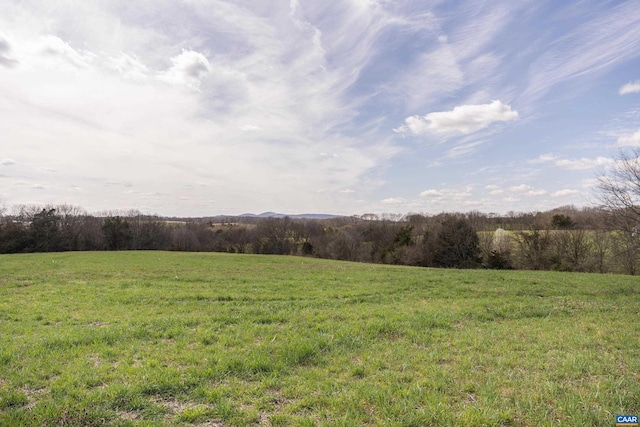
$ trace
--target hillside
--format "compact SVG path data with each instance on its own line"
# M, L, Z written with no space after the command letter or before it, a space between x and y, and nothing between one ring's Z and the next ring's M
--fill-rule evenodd
M295 257L165 252L96 252L0 255L0 425L190 425L213 426L275 425L421 425L613 426L615 414L638 414L640 398L640 284L635 277L551 272L444 270L351 263Z

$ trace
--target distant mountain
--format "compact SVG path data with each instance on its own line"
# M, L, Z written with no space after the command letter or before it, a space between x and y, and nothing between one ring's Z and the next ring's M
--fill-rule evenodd
M246 213L239 215L239 217L269 218L282 218L286 217L300 219L328 219L344 217L343 215L323 214L300 214L290 215L272 212L265 212L260 214Z

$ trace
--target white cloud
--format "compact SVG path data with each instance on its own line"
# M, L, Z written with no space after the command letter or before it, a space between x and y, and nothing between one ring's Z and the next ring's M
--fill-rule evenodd
M523 184L519 185L508 187L508 191L514 194L534 197L543 195L547 194L547 191L543 189L537 189L529 185ZM492 192L489 194L499 194L503 191L499 191L497 192Z
M518 112L511 109L511 105L506 105L497 99L488 104L456 106L452 111L434 112L430 113L424 116L413 116L405 119L405 124L394 130L397 132L418 135L429 133L441 133L448 134L453 133L468 134L485 128L496 122L506 122L518 119Z
M624 95L634 93L640 93L640 80L632 82L631 82L622 86L619 90L619 95Z
M524 184L519 185L514 185L508 188L511 193L520 194L527 196L544 196L548 192L545 190L533 188L532 186Z
M97 55L91 52L84 50L74 49L70 44L55 36L51 35L46 35L41 38L36 45L38 49L36 53L42 61L48 64L51 68L66 69L88 69L96 59Z
M622 136L618 138L617 142L619 146L631 146L633 147L640 146L640 130L631 135L623 136Z
M545 154L534 160L530 160L529 163L552 163L557 167L572 170L583 170L590 169L601 166L608 166L614 163L614 160L610 158L600 156L596 158L565 159L560 158L552 154Z
M465 187L463 188L453 188L433 189L429 189L421 192L420 195L421 198L427 198L433 201L448 200L460 200L471 196L472 192L472 187Z
M503 199L504 202L511 203L519 202L522 199L515 197L511 196Z
M583 188L592 189L599 185L600 183L599 179L597 178L588 178L590 179L585 179L580 181L580 184Z
M141 80L149 77L150 72L149 68L138 59L121 52L120 56L107 58L106 66L119 73L124 78L135 80Z
M552 195L554 197L562 197L574 195L581 193L577 190L571 189L565 189L554 192Z
M401 198L389 198L381 200L381 203L390 205L394 205L401 204L406 202L405 199Z
M583 170L590 169L601 166L608 166L614 163L614 159L603 157L598 157L594 159L587 158L575 159L559 159L555 161L555 165L562 168L573 170Z
M513 186L509 187L509 191L519 193L530 191L534 188L530 186L525 184L519 184L521 185Z
M431 197L435 196L438 197L443 195L442 191L434 189L431 189L423 191L420 193L420 197Z
M1 159L0 164L7 166L13 165L17 162L13 159L10 158L6 158L2 160Z
M4 196L10 203L72 203L94 210L121 208L143 208L163 214L196 215L280 209L353 213L343 200L352 187L365 195L382 182L376 171L397 152L388 135L380 136L375 128L352 123L360 101L344 97L358 78L351 73L362 68L372 55L378 31L386 25L376 11L366 7L340 14L340 20L318 21L336 27L327 34L309 23L292 24L288 8L282 16L277 8L264 17L256 8L195 2L185 6L203 18L216 15L216 28L182 27L179 39L170 33L175 27L157 29L155 20L142 30L135 28L136 16L111 15L110 11L92 12L98 26L70 27L51 36L57 14L49 15L51 26L41 22L39 4L24 2L13 7L33 26L5 44L20 65L12 68L0 67L0 131L3 151L26 165L20 176L30 190L35 185L45 185L48 192L29 193L10 184ZM311 4L298 12L306 17L321 10ZM159 4L158 16L173 8L172 4ZM131 38L130 45L112 42L122 37ZM103 6L83 3L80 8L98 9ZM61 0L60 9L72 9L69 2ZM375 25L353 26L354 20ZM203 183L207 185L186 187L184 183ZM231 50L225 43L231 40L236 44ZM45 168L58 170L55 178ZM0 13L0 27L5 23L4 14ZM318 152L329 154L318 161ZM369 41L361 45L359 35ZM205 30L208 43L200 35Z
M171 58L172 65L170 69L160 75L159 79L175 85L183 85L197 90L200 87L201 81L211 70L211 66L207 58L201 53L191 50L183 50L180 54Z
M575 77L575 84L558 85L558 96L571 102L566 90L591 87L577 77L627 61L638 56L637 7L624 2L609 8L599 6L572 17L567 29L553 25L537 40L524 33L512 38L513 28L538 28L546 8L531 8L529 2L496 2L487 7L468 6L451 14L426 2L403 3L368 0L340 2L236 2L221 0L159 1L151 9L123 0L90 2L22 0L0 4L0 128L2 155L19 160L19 166L4 169L3 190L9 202L44 201L75 203L91 209L147 206L158 213L195 214L297 209L351 213L358 209L402 209L416 204L434 209L457 209L477 203L503 209L502 196L516 195L524 202L512 208L525 209L531 195L545 191L532 187L515 194L506 188L521 181L539 187L534 175L542 168L519 164L508 177L500 175L514 164L508 157L516 152L500 149L516 141L524 147L538 146L542 152L565 149L533 134L543 128L556 135L552 127L563 122L561 118L546 126L535 109L549 107L548 114L555 114L554 105L530 104L522 93L540 83L546 88ZM453 137L449 146L423 146L407 138L403 143L402 163L393 163L399 138L387 131L396 127L408 135L426 135L435 142ZM511 119L538 121L526 129L531 135L509 135L509 142L496 135ZM412 192L416 197L400 204L380 203L379 189L383 182L390 195ZM579 168L578 160L541 156L538 162ZM565 22L572 8L560 5L556 22ZM478 171L499 164L499 175ZM563 186L579 188L556 171ZM476 157L459 157L481 148L488 149ZM44 185L48 190L30 194L33 185ZM19 179L28 183L17 191L12 181ZM465 187L469 182L479 186L479 195ZM486 183L500 183L501 187L483 189Z
M500 187L496 185L487 185L485 188L485 189L490 190L489 193L491 195L496 195L504 193L504 190Z
M531 160L529 160L528 163L534 164L550 162L557 160L558 158L556 155L552 154L548 153L550 154L546 154L540 155L537 159Z

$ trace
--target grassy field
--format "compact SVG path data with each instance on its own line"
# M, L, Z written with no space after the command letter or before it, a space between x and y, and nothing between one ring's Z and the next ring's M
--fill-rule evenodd
M637 277L518 271L514 272L439 270L349 263L294 257L147 252L0 255L0 426L182 425L221 426L267 425L330 426L386 425L409 426L615 426L615 415L640 413L640 281Z

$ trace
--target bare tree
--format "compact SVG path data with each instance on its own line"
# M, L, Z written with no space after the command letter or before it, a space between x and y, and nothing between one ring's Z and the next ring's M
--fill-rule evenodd
M635 274L637 270L637 264L640 253L640 147L628 152L620 152L613 166L606 174L599 178L598 197L610 214L612 229L615 231L619 249L617 255L624 258L623 266L626 273Z
M620 217L624 218L628 224L638 226L640 223L640 148L627 152L621 152L616 160L614 165L609 172L599 178L599 183L598 188L600 201L608 208L613 211Z

